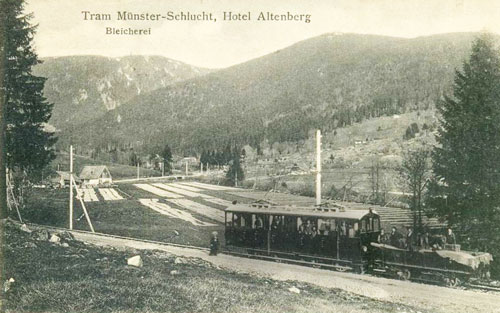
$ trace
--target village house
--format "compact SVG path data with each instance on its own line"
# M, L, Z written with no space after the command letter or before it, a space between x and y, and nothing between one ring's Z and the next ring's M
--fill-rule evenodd
M107 167L102 165L103 166L85 166L82 170L79 176L82 181L84 186L111 185L112 183L112 177Z
M56 187L60 188L69 187L70 183L70 173L65 171L56 171L56 175L53 176L50 180L53 186ZM79 177L75 175L73 175L76 184L80 184L81 181Z

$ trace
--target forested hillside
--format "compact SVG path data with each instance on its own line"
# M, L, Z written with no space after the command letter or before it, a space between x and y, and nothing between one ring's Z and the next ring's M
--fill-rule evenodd
M247 143L256 146L266 138L270 143L305 139L311 130L318 127L328 131L372 117L431 108L444 94L449 93L455 69L460 67L470 50L472 40L478 35L473 33L455 33L407 39L367 35L345 34L327 34L300 42L287 48L248 62L139 95L116 109L108 112L100 118L79 126L62 135L60 143L64 144L70 136L85 149L129 149L132 145L144 149L168 143L175 149L187 153L199 153L203 150L223 147L229 143L242 145Z
M64 129L69 125L79 125L85 122L94 120L108 111L116 108L134 97L177 82L205 74L208 70L194 67L168 58L157 56L129 56L121 58L111 58L99 56L69 56L43 59L43 62L35 67L35 75L48 78L45 85L44 94L54 106L53 112L50 124L59 129Z

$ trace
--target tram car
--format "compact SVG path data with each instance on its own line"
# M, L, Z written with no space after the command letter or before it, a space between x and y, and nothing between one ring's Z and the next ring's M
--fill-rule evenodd
M347 210L340 206L331 204L314 207L281 206L264 201L259 201L249 204L233 204L225 210L225 248L230 254L332 269L339 271L353 271L359 273L369 272L374 274L388 276L405 280L416 280L455 286L472 278L484 279L489 277L489 267L492 257L490 253L461 251L459 245L447 245L443 247L426 249L416 247L411 249L397 247L378 242L381 228L380 217L374 210L358 209Z
M322 206L314 208L308 207L278 206L262 201L249 204L238 204L231 206L225 210L225 232L226 250L231 253L236 254L257 256L261 258L290 261L322 267L333 268L340 271L351 270L362 273L368 268L370 261L369 257L376 248L370 244L376 241L380 231L380 216L372 210L345 210L341 207L333 207Z

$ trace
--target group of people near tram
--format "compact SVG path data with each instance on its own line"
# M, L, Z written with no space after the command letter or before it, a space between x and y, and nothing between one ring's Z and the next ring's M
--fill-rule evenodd
M433 249L438 250L443 249L445 244L449 244L456 245L456 237L451 228L447 228L445 235L431 235L428 229L421 232L416 233L412 227L407 227L406 234L401 233L393 226L390 233L386 234L382 228L377 239L378 243L390 245L399 248L411 251L415 251L419 249Z

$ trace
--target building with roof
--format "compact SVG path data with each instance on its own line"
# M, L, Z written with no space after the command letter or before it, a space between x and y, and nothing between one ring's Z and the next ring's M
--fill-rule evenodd
M112 177L107 167L103 165L99 166L85 166L82 170L79 176L82 181L83 181L83 185L97 186L98 185L108 185L112 184Z
M65 171L56 171L56 175L52 176L50 180L53 186L60 187L60 188L69 187L70 183L70 173ZM76 183L78 184L82 181L80 179L77 175L73 175L74 178Z

